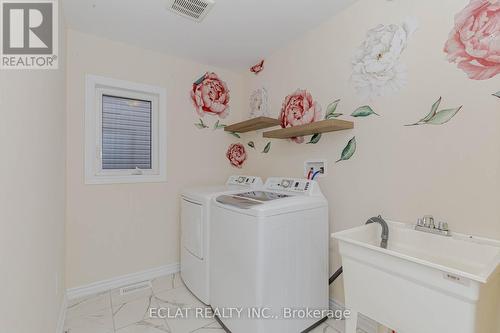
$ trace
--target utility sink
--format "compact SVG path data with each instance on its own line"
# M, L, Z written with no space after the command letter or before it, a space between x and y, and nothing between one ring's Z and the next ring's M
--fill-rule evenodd
M500 261L500 241L492 240L453 233L449 237L416 231L412 225L388 221L389 231L388 249L380 248L381 226L377 224L367 225L332 234L333 238L338 239L343 268L346 306L352 311L351 319L346 322L346 333L355 333L358 312L363 314L401 333L429 333L434 332L475 333L477 328L478 302L481 290L496 274Z

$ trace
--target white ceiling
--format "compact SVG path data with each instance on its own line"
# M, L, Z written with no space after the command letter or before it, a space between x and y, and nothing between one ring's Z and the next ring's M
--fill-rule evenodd
M146 48L184 57L206 64L235 69L247 68L295 38L325 21L356 0L216 0L216 4L203 22L197 23L179 16L167 10L167 0L64 0L63 5L68 26L73 29Z

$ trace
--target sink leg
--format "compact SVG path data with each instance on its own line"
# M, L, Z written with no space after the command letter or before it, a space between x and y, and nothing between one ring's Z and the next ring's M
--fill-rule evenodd
M358 312L351 310L350 318L346 319L346 329L345 333L356 333L358 318Z

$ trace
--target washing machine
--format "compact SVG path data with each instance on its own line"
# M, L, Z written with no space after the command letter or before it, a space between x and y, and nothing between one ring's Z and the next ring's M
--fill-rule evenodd
M244 190L256 189L263 185L261 178L252 176L244 176L239 175L229 177L225 185L219 186L191 188L183 190L181 194L181 278L189 290L199 299L206 304L210 304L209 291L209 272L210 252L209 243L210 213L210 202L213 197L225 193L240 192Z
M321 192L317 183L312 180L284 178L269 178L261 190L243 191L237 193L218 195L212 199L210 238L211 248L210 286L211 306L229 331L233 333L298 333L307 330L326 315L329 307L328 268L329 230L327 201ZM239 309L240 313L228 313L227 309Z

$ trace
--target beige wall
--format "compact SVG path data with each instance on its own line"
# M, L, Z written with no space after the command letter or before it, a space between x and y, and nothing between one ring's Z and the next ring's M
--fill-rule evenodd
M64 24L60 20L59 33L59 70L0 70L0 112L2 116L0 123L0 149L2 160L0 167L0 282L2 288L2 296L0 300L0 332L31 333L35 332L46 333L55 333L65 288L64 283L64 222L65 200L65 37Z
M232 138L221 130L213 131L212 128L200 130L193 125L198 119L188 94L192 83L207 71L215 71L228 85L231 92L231 115L222 123L230 123L245 106L246 92L242 75L110 41L70 30L68 34L68 65L67 80L68 84L67 149L67 195L67 287L80 286L105 279L179 262L179 223L178 218L180 189L187 186L222 183L231 174L238 174L240 170L231 168L225 158L225 152ZM85 74L92 74L164 87L167 93L167 179L165 183L104 185L84 185L84 94ZM209 125L213 125L217 119L208 116L203 120Z
M303 161L316 158L328 158L328 176L318 180L330 204L330 231L338 231L363 224L369 217L380 214L389 219L412 222L424 214L432 214L448 223L453 231L500 239L500 101L490 95L500 89L498 77L484 81L469 80L455 65L448 63L442 50L453 24L454 15L466 5L467 1L445 0L410 1L360 0L325 24L266 58L265 70L259 75L247 74L251 90L263 86L268 89L272 114L277 117L284 97L299 88L308 89L325 110L330 101L340 98L341 102L337 111L348 115L365 102L358 98L350 82L352 54L364 39L367 30L379 24L400 24L407 16L416 16L420 27L410 40L408 48L403 54L403 60L408 67L408 84L401 92L391 97L378 98L369 103L381 116L355 119L348 116L343 118L355 121L355 130L326 134L317 145L298 144L273 139L271 152L267 155L258 153L252 154L244 171L268 176L277 175L301 177L303 173ZM440 126L403 127L425 116L439 96L443 96L443 107L464 106L463 110L447 124ZM348 140L353 136L357 138L358 150L352 160L335 164ZM244 141L255 140L260 148L267 142L260 135L246 135ZM331 245L332 273L339 265L333 241ZM341 281L335 285L337 296L342 298Z

